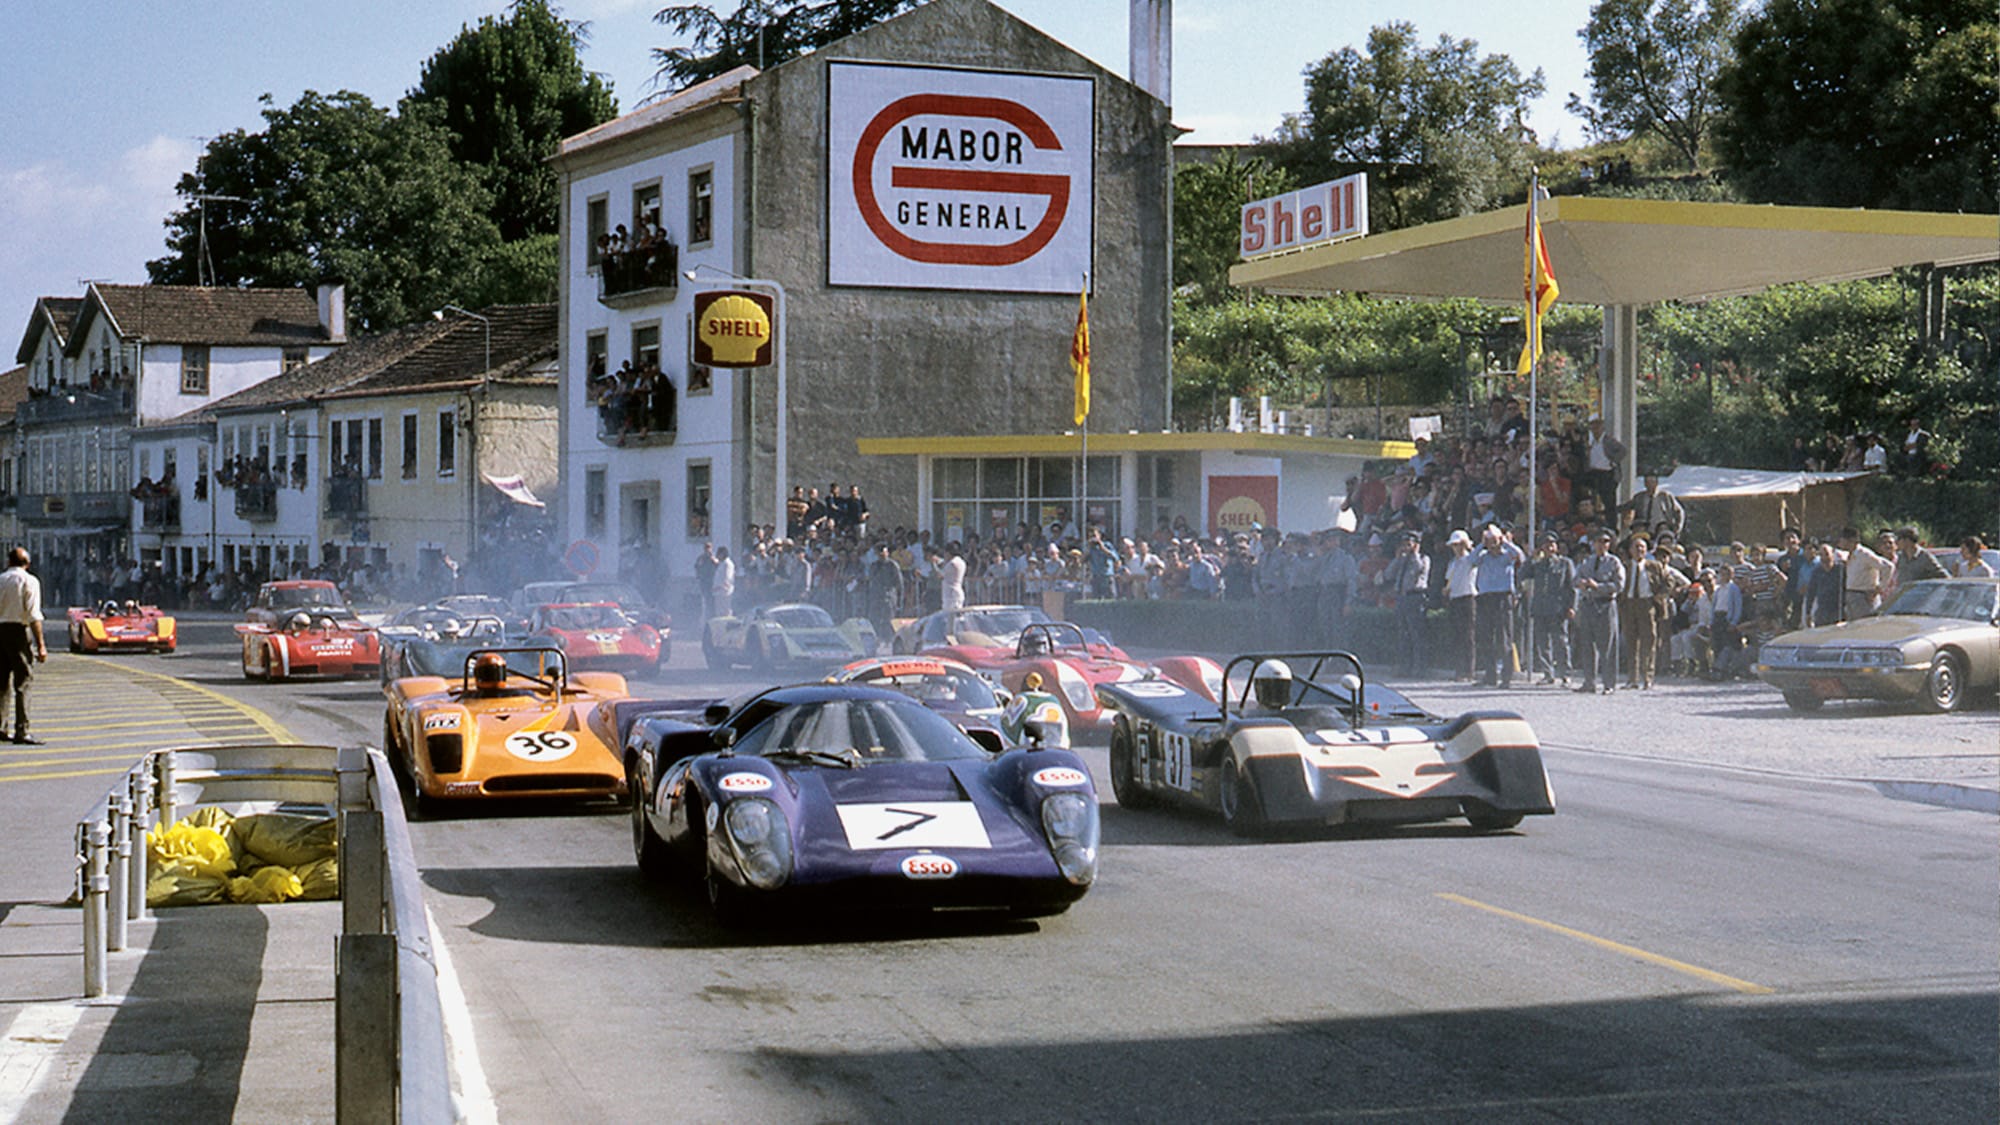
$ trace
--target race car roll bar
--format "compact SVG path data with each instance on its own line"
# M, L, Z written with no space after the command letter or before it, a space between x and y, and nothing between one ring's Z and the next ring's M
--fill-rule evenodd
M1247 664L1249 674L1244 677L1236 708L1240 716L1251 694L1255 669L1265 660L1285 661L1292 669L1295 679L1308 683L1339 706L1343 703L1341 696L1318 678L1328 661L1341 661L1351 667L1354 680L1350 697L1344 701L1352 726L1358 729L1365 724L1365 671L1359 657L1344 650L1256 653L1237 655L1224 668L1221 706L1224 719L1229 716L1231 688L1235 671L1239 665ZM1310 661L1310 670L1301 675L1298 668ZM1343 681L1339 686L1347 688Z
M167 748L148 752L76 825L78 888L83 907L85 996L98 997L108 992L107 951L126 948L129 920L147 917L145 835L149 824L171 825L195 805L262 803L317 806L339 814L337 850L343 926L336 943L335 1028L336 1119L341 1122L447 1122L457 1120L428 918L399 791L384 754L364 747L264 744Z

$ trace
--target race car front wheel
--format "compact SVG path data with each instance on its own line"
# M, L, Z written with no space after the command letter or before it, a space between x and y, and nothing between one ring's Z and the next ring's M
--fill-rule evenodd
M1143 789L1138 779L1135 738L1127 722L1121 717L1114 725L1109 748L1109 758L1112 786L1119 806L1130 809L1143 809L1153 804L1151 797Z
M1245 837L1257 834L1264 828L1263 810L1253 784L1240 773L1233 757L1226 757L1223 764L1219 795L1219 802L1225 823L1234 834Z
M663 880L670 872L671 859L665 844L653 831L647 817L648 797L644 791L635 766L627 766L627 786L631 801L631 822L635 860L642 874L653 881Z

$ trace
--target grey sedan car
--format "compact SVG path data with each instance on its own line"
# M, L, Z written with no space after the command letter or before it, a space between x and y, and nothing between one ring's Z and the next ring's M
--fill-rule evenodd
M1799 711L1817 710L1827 699L1860 698L1915 702L1926 710L1941 712L1959 708L1968 693L2000 688L2000 578L1965 578L1918 581L1904 588L1875 616L1782 635L1761 647L1756 672L1766 682L1779 689L1790 706Z

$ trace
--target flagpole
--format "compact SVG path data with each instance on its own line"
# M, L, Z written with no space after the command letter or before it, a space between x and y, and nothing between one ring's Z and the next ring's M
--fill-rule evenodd
M1539 431L1538 418L1538 371L1541 346L1541 319L1539 315L1539 285L1541 266L1541 244L1538 218L1539 186L1538 168L1531 167L1531 181L1529 195L1529 245L1527 249L1531 265L1527 296L1530 339L1529 442L1528 531L1529 551L1538 551L1538 499L1539 487L1538 464ZM1528 612L1525 634L1527 642L1528 657L1523 679L1533 680L1536 648L1534 616L1531 605Z

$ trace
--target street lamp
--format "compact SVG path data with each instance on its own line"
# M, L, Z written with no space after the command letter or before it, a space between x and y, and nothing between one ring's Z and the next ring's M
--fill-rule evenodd
M702 271L722 274L741 283L744 287L769 290L775 299L778 327L774 337L774 365L776 369L776 417L774 441L775 503L772 522L781 536L785 533L789 467L788 460L788 391L787 380L788 348L785 343L789 326L786 308L786 292L784 286L775 280L742 276L725 268L706 263L698 263L682 273L688 281L695 282Z
M490 374L492 368L491 361L491 321L485 316L452 304L447 304L433 312L434 319L440 321L444 319L445 312L450 311L480 321L484 329L485 349L485 358L484 373Z

